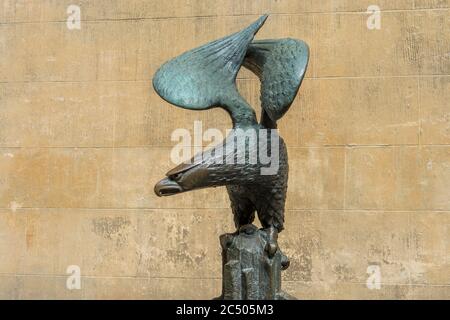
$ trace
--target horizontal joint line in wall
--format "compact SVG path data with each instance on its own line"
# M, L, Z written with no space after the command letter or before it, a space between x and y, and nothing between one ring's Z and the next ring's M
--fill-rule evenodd
M350 79L356 80L377 79L384 79L407 78L419 78L442 77L449 77L450 74L413 74L409 75L394 75L352 76L336 76L310 77L306 76L305 79L314 80L327 80ZM140 82L147 83L151 83L152 78L147 79L124 79L126 80L118 79L108 79L100 80L96 79L88 80L4 80L0 81L0 84L32 83L101 83L116 82L135 83ZM237 82L242 81L260 81L256 78L241 78L237 77Z
M263 12L259 13L254 13L232 14L219 15L215 14L209 15L185 16L174 16L152 17L141 17L119 18L80 19L81 22L95 23L98 22L112 22L131 21L133 22L150 20L172 20L195 19L205 19L227 17L260 16ZM309 11L305 12L283 13L271 13L270 16L290 16L313 15L341 15L346 14L357 15L362 14L367 15L367 11ZM450 7L443 7L441 8L421 8L399 9L394 9L380 10L380 12L385 13L419 12L442 11L450 10ZM66 20L48 20L42 21L36 20L38 21L0 21L0 26L4 25L25 24L56 23L66 23Z
M176 277L178 276L170 277L158 277L130 276L121 276L83 275L82 273L81 278L96 279L127 279L148 280L157 279L155 280L165 279L170 280L170 279L193 280L221 280L221 277ZM381 284L385 286L394 286L417 287L450 287L450 284L445 283L443 284L412 283L383 282ZM66 274L24 274L4 273L0 273L0 277L35 277L58 278L66 278L69 276ZM287 279L283 282L290 283L302 283L306 284L315 283L326 283L323 281L313 281L293 280L289 280ZM366 285L366 282L337 281L336 284L349 284Z
M185 277L177 276L169 277L157 276L153 277L149 276L148 277L144 276L113 276L91 275L85 275L81 272L81 278L85 278L92 279L90 278L107 279L111 278L128 279L139 279L143 280L148 279L176 279L199 280L221 280L221 277ZM0 273L0 277L48 277L63 278L67 278L70 274L40 274L24 273L20 274L8 273Z
M18 146L0 145L0 150L3 149L113 149L152 149L156 148L163 149L173 148L173 145L147 145L125 146L38 146L40 145L32 146L34 145L26 146ZM420 144L415 143L413 144L377 144L373 145L357 144L343 144L329 145L307 146L289 146L288 149L322 149L345 148L349 149L356 148L378 148L407 147L415 147L419 148L426 147L450 147L450 144Z
M85 211L89 210L96 211L116 211L120 210L131 211L136 211L140 210L147 211L174 210L186 211L199 210L209 211L218 210L230 210L230 207L169 207L165 208L149 207L26 207L24 206L19 208L15 208L15 212L23 210L78 210ZM296 212L294 211L303 212L332 212L334 211L354 213L363 211L373 213L381 212L386 213L420 213L418 212L427 213L450 213L450 210L440 209L408 209L398 210L374 208L356 208L351 209L335 208L336 209L328 208L324 209L318 208L286 208L286 212ZM0 210L8 211L12 211L11 207L0 207Z

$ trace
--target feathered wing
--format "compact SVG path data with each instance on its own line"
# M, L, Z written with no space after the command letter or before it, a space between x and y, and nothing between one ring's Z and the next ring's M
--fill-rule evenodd
M232 115L233 123L239 122L246 113L253 113L252 109L238 93L235 82L238 72L241 67L248 48L255 34L265 22L267 15L265 15L241 31L189 51L165 63L156 73L153 79L153 85L156 92L166 101L177 106L193 110L202 110L218 106L225 108Z
M306 70L309 58L309 49L306 43L302 41L288 38L289 39L266 40L256 41L252 42L248 49L243 65L257 75L261 81L261 103L264 111L273 123L274 123L286 113L293 101L303 80Z

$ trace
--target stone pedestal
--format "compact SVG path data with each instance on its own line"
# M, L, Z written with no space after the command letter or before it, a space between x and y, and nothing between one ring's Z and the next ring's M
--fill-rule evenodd
M276 300L295 299L295 298L281 291L281 270L285 269L289 266L289 262L286 256L278 249L273 256L269 256L268 251L266 249L268 236L264 230L260 229L253 225L244 225L238 232L231 234L225 234L219 237L222 248L223 269L222 294L218 299L231 300L259 300L263 299L272 300Z

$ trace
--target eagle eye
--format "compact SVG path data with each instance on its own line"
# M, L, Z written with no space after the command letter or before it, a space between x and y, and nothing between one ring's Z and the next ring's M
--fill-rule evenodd
M182 174L181 173L177 173L172 175L171 174L170 179L171 179L175 181L179 180L181 178Z

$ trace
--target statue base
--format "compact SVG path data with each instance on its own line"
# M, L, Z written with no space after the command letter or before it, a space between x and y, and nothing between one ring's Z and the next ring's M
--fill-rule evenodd
M263 229L259 229L255 226L251 224L241 227L236 233L228 234L224 234L220 236L220 241L222 249L222 295L215 299L228 300L292 300L296 298L282 291L281 290L281 270L287 269L289 265L289 260L278 248L273 256L269 256L266 246L268 245L268 237L267 232Z

